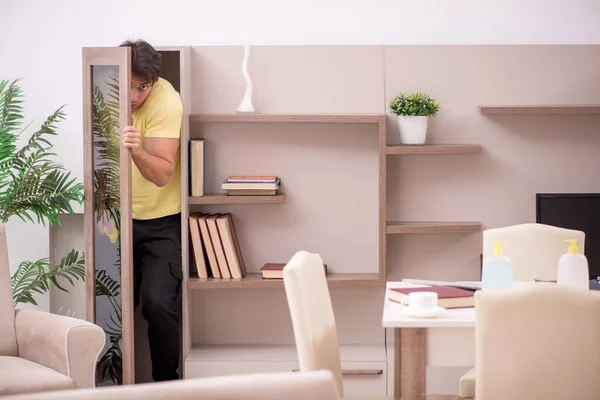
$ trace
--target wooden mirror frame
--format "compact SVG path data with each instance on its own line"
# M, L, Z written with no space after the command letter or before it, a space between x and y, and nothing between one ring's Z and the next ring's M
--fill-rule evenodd
M96 307L95 220L94 163L93 96L93 66L118 66L119 80L119 134L130 124L131 114L129 97L131 76L131 49L127 47L96 47L94 48L83 48L82 54L83 64L83 102L84 166L84 233L86 273L86 320L96 323ZM131 187L131 151L119 145L120 169L120 259L121 273L120 280L122 345L122 384L133 384L135 379L134 354L133 277Z

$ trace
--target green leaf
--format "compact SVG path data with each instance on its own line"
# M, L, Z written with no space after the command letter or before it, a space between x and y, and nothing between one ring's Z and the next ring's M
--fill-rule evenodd
M391 112L397 115L410 116L428 116L432 117L436 116L440 109L440 105L432 98L428 95L423 93L415 93L409 94L401 93L391 99L389 103L389 107Z
M23 303L37 304L33 296L33 292L43 294L47 292L50 288L51 283L64 292L68 291L59 283L59 279L64 278L72 285L74 285L74 280L84 279L85 275L85 265L83 257L80 257L78 251L72 250L64 257L63 257L60 264L55 266L51 265L48 258L41 259L34 262L28 261L23 261L11 277L11 284L14 304Z

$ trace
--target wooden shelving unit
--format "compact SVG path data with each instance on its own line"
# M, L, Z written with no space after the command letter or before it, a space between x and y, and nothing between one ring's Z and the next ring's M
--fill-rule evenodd
M280 124L270 130L285 131L287 127L282 124L327 124L327 132L331 124L345 124L342 129L368 125L365 130L377 135L377 186L370 186L373 191L377 190L377 235L378 257L372 261L378 265L339 267L333 272L328 273L327 279L329 287L365 288L372 287L379 291L387 282L387 244L393 234L408 234L431 233L441 234L478 232L482 226L477 222L419 222L387 221L387 156L408 155L468 155L481 153L484 149L478 144L443 144L416 146L387 146L386 114L338 114L334 113L322 114L240 114L236 113L200 114L190 114L186 111L182 133L181 149L186 150L190 138L199 136L208 124L237 124L223 129L230 136L222 141L226 143L248 127L243 124L254 124L247 133L262 131L256 124ZM227 309L235 309L243 297L239 291L246 289L258 289L247 292L250 297L256 297L263 301L261 290L283 291L282 279L263 279L256 266L248 268L249 272L243 279L199 279L196 274L190 274L190 267L193 263L193 246L189 238L189 214L197 212L218 212L219 206L234 214L238 207L246 205L260 205L260 212L268 213L271 207L292 207L292 188L286 188L288 195L281 193L274 196L229 196L224 193L209 193L200 197L189 196L188 183L189 155L187 151L181 151L182 210L182 259L184 273L183 290L183 316L182 336L184 369L187 375L192 377L205 375L214 368L212 360L224 360L222 364L231 363L231 370L238 368L241 363L246 364L245 350L232 343L220 345L209 354L205 351L204 334L208 337L207 342L214 341L215 333L207 333L203 323L214 323L212 318L205 315L205 299L210 303L223 296L228 296ZM191 48L181 48L178 65L171 68L176 75L170 80L179 84L184 103L184 110L190 110L197 106L192 101L192 79ZM377 344L356 358L362 367L356 367L356 362L351 360L345 368L349 370L372 370L372 355L375 350L383 354L378 358L375 370L385 371L387 364L385 346ZM252 357L260 368L266 368L264 346L259 346L256 351L252 351ZM278 348L267 367L279 369L280 365L285 354ZM243 324L239 323L240 334L243 342L248 341ZM295 355L295 346L288 345L291 354ZM206 130L208 138L214 125L210 125ZM345 198L331 199L342 203ZM368 367L364 366L364 360L369 360ZM342 273L346 270L358 273ZM264 254L265 260L272 255ZM222 289L233 289L223 293ZM254 366L243 366L247 369Z
M328 281L330 286L384 286L386 281L386 153L386 143L385 114L245 114L231 113L229 114L190 114L188 120L190 124L228 123L245 124L283 123L344 124L371 124L377 127L378 142L379 208L379 227L378 232L379 252L378 273L328 273ZM193 277L188 278L187 289L192 290L205 289L270 288L283 288L282 281L267 279L263 279L260 273L248 273L246 277L241 279L201 279ZM272 196L229 196L225 194L218 193L197 197L187 197L187 206L216 205L262 204L276 204L285 202L285 194L279 194ZM192 252L190 247L188 254Z
M380 114L258 114L232 114L196 114L190 115L190 122L195 123L367 123L379 123L384 115Z
M385 152L389 155L432 155L455 154L474 154L482 152L482 146L478 144L443 144L439 145L388 145Z
M285 194L281 193L275 195L263 196L230 196L226 194L219 193L217 194L207 194L203 196L190 196L188 199L188 205L195 205L238 204L270 204L283 203L285 200Z
M486 115L600 115L600 105L489 105L485 106L483 105L479 107L481 114Z
M207 289L221 289L244 288L283 288L283 281L279 279L263 279L261 274L256 273L252 273L241 279L217 279L211 278L207 280L203 280L196 278L190 278L187 285L188 289L196 290ZM329 286L380 286L380 282L378 274L346 274L342 273L340 274L332 273L327 276Z
M386 232L388 234L435 234L458 233L468 233L479 232L481 229L481 225L479 222L469 221L391 221L387 223Z

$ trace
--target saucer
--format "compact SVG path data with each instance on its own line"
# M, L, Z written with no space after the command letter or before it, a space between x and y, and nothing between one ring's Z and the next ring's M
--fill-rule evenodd
M409 317L418 318L433 318L437 317L443 313L446 309L442 307L436 307L430 310L421 310L413 309L409 306L410 307L404 307L404 311Z

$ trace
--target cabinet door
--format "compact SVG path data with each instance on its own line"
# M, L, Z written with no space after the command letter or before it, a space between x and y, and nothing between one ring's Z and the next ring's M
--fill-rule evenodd
M85 256L86 264L86 319L101 326L107 334L107 344L97 361L97 384L129 384L134 382L133 310L132 237L131 202L131 151L121 146L120 142L122 130L130 124L131 113L129 96L130 88L130 64L131 50L127 47L110 47L106 48L83 48L83 54L84 189L85 202L84 207Z

